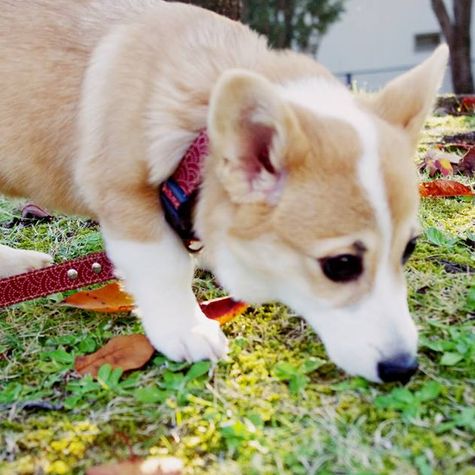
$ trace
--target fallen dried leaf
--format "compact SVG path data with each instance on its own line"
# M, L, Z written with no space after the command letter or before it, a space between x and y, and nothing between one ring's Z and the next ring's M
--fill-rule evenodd
M63 410L64 408L63 404L54 404L48 401L40 400L34 400L32 401L27 401L23 403L15 403L17 409L28 411L59 411Z
M430 177L434 176L438 172L445 176L453 174L453 164L457 164L461 160L460 156L454 153L450 153L442 150L439 148L434 148L429 150L428 150L420 167L421 171L426 170L429 174Z
M471 113L475 112L475 97L473 96L466 96L461 99L461 107L462 111L466 112Z
M124 371L140 368L148 362L154 353L154 349L147 338L141 334L119 336L112 339L103 347L96 352L88 355L80 356L76 357L75 364L76 371L82 375L90 374L96 377L101 366L105 364L109 364L114 368L120 368ZM221 324L226 323L245 311L249 307L245 303L235 301L229 297L224 297L199 304L208 318L217 320ZM90 299L90 296L83 296L89 292L82 292L80 298L85 298ZM131 300L131 297L121 291L121 295ZM98 308L102 308L105 303L101 302ZM115 301L119 298L114 294ZM85 308L81 301L81 308ZM100 311L113 311L109 309Z
M60 303L63 305L86 310L104 313L111 313L129 311L134 308L133 298L122 289L121 285L117 282L113 282L95 290L78 292L67 297ZM229 297L224 297L200 303L201 308L208 318L217 320L222 324L231 320L246 310L249 306L242 302L236 301Z
M439 115L447 114L455 116L467 115L472 114L475 110L475 97L470 95L466 96L457 95L459 96L451 95L449 96L439 96L437 100L436 107L436 113Z
M183 465L180 460L172 457L168 457L166 458L159 458L137 459L116 463L103 465L91 468L87 471L87 475L181 475L183 470Z
M101 366L108 363L114 368L119 368L125 371L140 368L147 363L154 353L154 349L146 337L140 334L119 336L109 341L105 346L96 352L85 356L78 356L75 361L75 370L82 375L89 373L96 377ZM109 313L132 310L134 306L132 297L123 291L119 283L114 282L101 288L90 291L79 292L68 297L61 303L64 305L99 312ZM234 301L230 296L209 301L200 304L203 311L208 318L217 320L221 324L226 323L245 311L248 307L246 303Z
M430 290L430 286L426 285L421 287L416 290L416 293L424 295L425 294Z
M456 181L452 180L432 180L434 181L424 182L419 184L419 192L422 197L444 197L467 196L472 196L474 195L470 187Z
M465 154L454 168L455 173L461 173L467 176L473 176L475 173L475 147L471 147Z
M88 355L76 357L75 364L76 371L82 375L90 374L96 377L101 366L105 364L109 364L114 368L120 368L125 371L140 368L148 362L155 351L153 347L145 336L141 334L135 334L131 335L119 336L113 338L103 347L96 352Z
M25 226L31 226L38 223L49 222L53 220L53 217L49 213L38 206L34 204L30 203L23 207L21 213L21 217L15 217L9 222L2 225L4 227L10 229L18 225Z
M226 323L244 312L248 308L248 304L238 301L233 300L231 297L224 297L200 303L201 309L208 318L216 320L221 324Z
M462 264L449 261L444 259L441 259L437 261L444 266L444 268L447 273L451 273L454 274L458 273L473 274L475 273L475 269L471 267L467 264Z
M117 282L113 282L95 290L78 292L65 298L61 303L63 305L86 310L104 313L112 313L130 311L135 307L131 296L122 290L121 285Z
M446 135L442 137L442 141L446 144L455 144L465 146L475 145L475 131L470 131L468 132L459 133L451 135Z
M29 203L22 208L21 215L22 219L35 220L39 221L46 220L51 220L52 217L47 211L32 203Z

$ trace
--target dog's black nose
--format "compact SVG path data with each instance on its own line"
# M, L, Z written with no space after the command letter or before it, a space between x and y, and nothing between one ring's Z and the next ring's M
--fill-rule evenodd
M418 362L415 358L407 354L401 354L391 359L380 362L377 367L380 379L384 382L391 382L398 381L406 384L418 369Z

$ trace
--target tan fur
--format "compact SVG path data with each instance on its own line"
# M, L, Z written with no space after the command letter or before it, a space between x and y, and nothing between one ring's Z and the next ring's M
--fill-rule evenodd
M85 69L93 48L115 21L114 17L131 16L129 2L115 2L123 4L122 13L109 8L114 2L99 7L98 2L80 2L37 0L3 0L0 5L2 12L0 19L0 76L3 84L0 90L0 154L2 162L0 169L0 189L5 193L22 196L27 195L48 206L75 213L92 214L79 195L77 188L73 183L73 165L78 151L77 125L78 103ZM91 14L85 18L86 8L91 8Z
M365 278L343 288L338 284L329 283L315 264L314 258L354 251L352 245L334 247L324 255L316 256L313 247L318 240L339 236L375 232L375 218L363 190L356 180L356 159L361 153L360 143L354 131L347 123L334 119L318 119L309 111L297 106L281 111L276 103L276 114L282 115L277 121L285 124L286 137L281 139L281 149L273 152L281 156L279 160L287 175L285 190L277 207L264 203L258 198L240 206L230 202L225 214L234 217L229 233L239 239L252 240L266 234L278 236L282 241L282 253L286 252L285 246L312 260L311 265L301 264L309 280L313 281L316 293L331 299L341 305L346 305L370 290L376 269L375 254L368 256ZM206 176L203 208L209 211L203 223L203 233L212 240L213 229L219 228L226 220L219 214L211 213L212 203L226 203L226 193L222 192L216 195L220 181L228 191L233 201L241 199L232 194L246 182L241 173L234 170L224 176L220 170L222 156L228 157L230 163L229 151L235 147L233 140L237 137L241 137L238 142L243 142L239 119L233 120L233 108L240 106L247 110L247 102L243 98L243 84L232 85L225 98L220 98L220 110L228 115L228 121L218 115L216 119L222 140L213 141L217 152L210 157ZM251 192L245 189L241 191L246 199ZM221 177L212 179L215 172ZM224 128L225 123L229 130Z
M0 37L2 89L0 93L0 123L2 167L0 174L0 187L6 194L27 195L46 206L80 214L97 215L99 210L112 221L116 212L124 223L131 223L130 228L141 228L150 216L140 216L143 206L120 206L120 189L111 201L100 196L82 197L72 180L74 163L78 156L77 120L79 95L86 66L95 45L115 23L130 23L124 27L127 36L118 62L114 64L103 105L104 112L111 120L106 129L110 159L105 159L98 150L98 157L87 160L91 170L83 170L81 179L104 191L103 177L107 175L110 186L117 186L111 168L115 168L118 181L128 178L127 193L135 188L141 202L143 196L154 193L151 188L147 193L147 171L143 160L145 153L143 109L158 110L169 117L168 129L173 127L193 133L205 126L207 105L212 87L222 70L237 66L252 68L258 71L269 70L269 76L277 82L304 74L326 74L322 68L307 58L289 53L268 53L264 40L249 32L246 27L205 11L179 5L167 5L159 1L84 1L80 2L37 0L2 1ZM155 6L145 17L136 14L150 5ZM152 157L158 167L168 157ZM155 232L142 229L145 237ZM186 30L186 35L175 34ZM31 71L36 73L33 81Z

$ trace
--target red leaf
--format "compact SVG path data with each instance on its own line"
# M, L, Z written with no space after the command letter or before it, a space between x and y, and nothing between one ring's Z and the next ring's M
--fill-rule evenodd
M422 197L444 197L467 196L472 196L474 195L471 188L461 183L457 182L453 180L433 180L435 181L424 182L419 184L419 192Z
M200 306L202 310L208 318L216 320L221 324L226 323L244 312L248 308L248 304L238 301L233 300L231 297L224 297L200 303Z
M467 112L474 112L475 110L475 96L467 96L462 98L461 105L462 110L466 111Z

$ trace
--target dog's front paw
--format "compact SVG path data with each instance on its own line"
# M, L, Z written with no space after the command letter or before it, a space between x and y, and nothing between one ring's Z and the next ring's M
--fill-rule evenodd
M194 362L202 360L207 360L216 361L225 357L228 351L228 345L227 340L220 327L218 322L205 318L195 321L190 327L185 327L186 321L180 329L176 329L172 332L168 331L164 328L158 329L155 334L146 331L147 336L155 348L170 359L176 361L183 361Z

